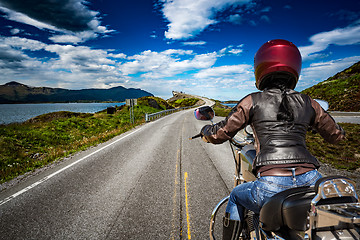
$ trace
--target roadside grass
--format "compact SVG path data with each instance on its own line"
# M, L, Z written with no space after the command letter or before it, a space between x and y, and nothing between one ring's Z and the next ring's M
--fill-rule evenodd
M232 108L229 107L222 104L221 103L221 102L217 100L213 100L215 101L215 106L214 104L213 108L215 112L215 116L226 117L227 117L230 112Z
M346 140L342 141L337 144L330 144L326 142L319 134L308 133L306 139L307 147L309 150L319 161L330 164L334 167L338 169L350 170L351 171L360 168L360 124L340 123L346 132Z
M135 124L130 124L129 107L123 106L114 114L108 114L104 111L93 114L83 114L67 112L61 112L45 114L25 123L19 124L0 125L0 183L3 183L25 173L46 165L57 160L94 145L107 141L115 136L125 132L140 124L144 123L144 117L145 113L153 113L160 110L147 106L138 105L134 107Z

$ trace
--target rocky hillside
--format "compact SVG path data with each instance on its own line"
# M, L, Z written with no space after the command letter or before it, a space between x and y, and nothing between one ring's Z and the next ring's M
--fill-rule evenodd
M314 98L321 99L329 102L329 110L332 111L360 112L360 62L357 63L322 82L307 89L302 92Z
M129 89L122 87L116 87L108 89L94 89L72 90L58 88L38 87L32 87L16 82L10 82L4 85L0 85L0 103L35 103L58 102L78 102L82 101L89 102L98 101L96 102L109 101L124 101L129 98L139 98L145 96L153 96L152 94L143 90L130 88Z
M151 107L156 109L161 110L173 109L174 107L172 106L166 101L165 100L158 97L153 97L149 96L151 97L143 97L138 99L137 101L139 105L142 105Z
M172 91L173 96L169 99L167 101L169 104L175 107L184 107L197 105L201 105L205 103L204 101L192 95L187 94L183 92Z

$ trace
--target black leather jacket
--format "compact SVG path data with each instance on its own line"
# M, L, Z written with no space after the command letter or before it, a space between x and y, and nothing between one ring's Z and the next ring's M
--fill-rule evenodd
M250 124L253 130L255 138L255 146L257 153L254 165L254 171L263 166L267 166L275 164L295 164L308 163L313 164L317 169L319 166L319 161L306 149L305 136L310 125L317 130L324 139L331 143L336 143L345 137L345 133L341 127L337 125L331 116L323 110L319 104L308 96L292 90L286 90L289 103L293 110L294 116L294 122L281 121L277 120L277 114L282 98L282 91L278 89L269 89L262 92L253 93L242 99L232 111L226 119L212 126L208 125L203 128L202 132L208 141L215 144L222 143L234 137L239 130L243 129L246 125Z

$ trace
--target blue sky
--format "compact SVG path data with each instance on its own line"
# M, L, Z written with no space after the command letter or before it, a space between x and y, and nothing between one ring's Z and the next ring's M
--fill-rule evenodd
M89 0L0 0L0 85L12 81L17 81L27 85L65 88L69 89L106 88L121 86L128 88L140 88L166 99L171 97L171 91L176 90L222 100L237 100L256 90L253 69L253 58L258 48L268 40L280 38L289 40L299 47L303 60L303 66L299 82L296 89L300 91L315 84L360 61L360 0L330 1L316 1L274 0L270 1L234 0L133 0L129 1Z

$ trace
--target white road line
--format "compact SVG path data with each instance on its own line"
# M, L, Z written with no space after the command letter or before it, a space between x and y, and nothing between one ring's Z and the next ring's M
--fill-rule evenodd
M0 206L11 200L20 195L28 191L38 185L42 183L60 173L71 167L80 162L97 153L114 144L120 141L142 129L143 128L140 128L132 132L127 135L122 137L111 143L99 149L80 159L74 162L55 172L45 177L38 181L23 189L8 197L1 201L0 202Z

